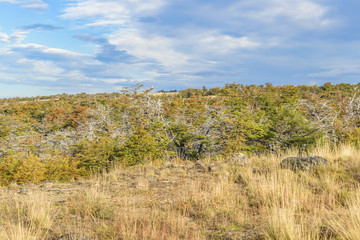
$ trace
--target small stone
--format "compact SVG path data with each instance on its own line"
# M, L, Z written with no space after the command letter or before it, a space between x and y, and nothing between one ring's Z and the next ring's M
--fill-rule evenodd
M194 166L196 169L205 170L207 169L205 165L205 164L198 160L198 162L197 160Z
M192 169L194 167L190 164L187 164L183 167L186 169Z
M71 234L66 234L61 236L55 239L58 240L89 240L91 239L87 237L87 236L79 234L75 234L69 233Z
M29 189L25 188L20 188L18 193L20 194L29 195L30 193Z
M220 168L219 164L211 163L208 167L208 171L211 172L218 171Z
M49 188L51 189L47 189L44 191L51 192L60 192L71 191L74 189L70 188Z
M165 162L163 168L175 168L176 166L172 163L170 162L166 162L166 164Z
M298 170L303 171L309 171L315 167L328 164L328 162L326 159L319 156L301 156L297 157L289 157L282 160L279 167L284 168L291 169L292 171L297 172Z
M225 162L230 163L239 166L246 166L250 165L251 162L249 158L245 154L241 153L236 153L234 154Z
M253 175L254 174L261 175L263 171L258 167L254 167L252 170Z
M54 186L54 182L50 181L45 181L40 184L40 188L52 188Z

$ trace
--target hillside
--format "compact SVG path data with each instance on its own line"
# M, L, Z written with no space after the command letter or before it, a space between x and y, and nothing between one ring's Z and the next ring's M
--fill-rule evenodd
M186 160L198 160L204 158L223 157L239 152L257 154L280 151L292 147L298 148L301 154L306 154L310 148L321 142L327 142L334 145L345 142L358 144L360 137L360 106L359 85L342 84L334 85L328 83L323 86L302 86L244 85L233 83L220 88L186 89L176 93L161 93L153 94L151 90L143 89L139 86L117 93L92 95L86 94L70 95L64 94L47 97L0 99L0 183L5 186L11 183L39 183L46 180L63 181L85 177L92 173L108 171L115 165L130 166L148 162L160 162L175 158Z
M155 93L139 86L116 93L68 95L64 94L46 97L0 99L0 197L0 239L173 239L358 239L360 199L359 191L360 167L360 106L359 85L346 84L317 86L302 86L244 85L233 83L220 88L186 89L176 93ZM280 168L280 161L286 157L315 155L326 158L329 164L305 171L294 171ZM246 161L238 161L233 157L249 155Z
M28 184L12 184L5 188L0 189L0 199L2 203L0 207L0 239L24 240L37 239L130 239L164 239L313 239L359 239L360 188L359 187L360 151L350 145L341 145L335 149L325 145L311 150L310 155L320 155L328 159L330 165L317 168L309 172L293 172L287 169L279 169L279 163L284 157L297 155L297 150L289 150L280 154L253 156L243 164L231 158L219 159L204 159L203 163L177 160L170 163L160 164L146 164L123 168L117 168L85 180L63 183L48 181L38 185Z

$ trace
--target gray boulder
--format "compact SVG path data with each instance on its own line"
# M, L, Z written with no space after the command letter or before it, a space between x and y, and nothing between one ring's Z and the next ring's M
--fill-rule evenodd
M301 156L297 157L290 157L286 158L281 161L280 166L281 168L285 168L293 170L295 172L299 170L302 171L308 171L314 168L315 167L328 164L328 162L326 159L319 156Z

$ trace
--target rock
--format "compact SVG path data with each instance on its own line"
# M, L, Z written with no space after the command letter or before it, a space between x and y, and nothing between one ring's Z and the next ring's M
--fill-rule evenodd
M207 168L205 165L205 164L198 160L198 162L197 160L194 166L196 169L202 170L206 170Z
M72 188L65 188L67 189L63 188L51 188L49 189L45 189L45 191L50 192L58 192L71 191L74 189Z
M20 188L18 192L19 194L28 195L31 193L29 189L27 188Z
M87 237L87 236L79 234L75 234L71 233L70 234L66 234L61 236L55 239L58 240L89 240L91 239Z
M229 163L239 166L248 166L251 162L249 158L245 154L241 153L236 153L232 155L227 161L227 163Z
M257 175L261 175L263 173L262 169L258 167L254 167L252 170L252 173Z
M308 171L315 167L328 164L328 161L324 158L317 156L302 156L300 157L290 157L286 158L281 161L280 166L282 168L287 168L292 170L295 172L299 170L302 171Z
M176 167L175 164L174 164L170 162L167 162L163 164L163 168L175 168Z
M234 183L239 184L245 186L249 185L248 184L248 182L242 175L238 175L234 182Z
M185 164L187 165L179 165L180 168L185 169L192 169L193 167L193 165L189 164Z
M211 172L215 172L220 170L220 165L215 163L211 163L208 167L208 171Z
M46 181L42 182L39 186L41 188L51 188L56 184L54 182L50 181Z

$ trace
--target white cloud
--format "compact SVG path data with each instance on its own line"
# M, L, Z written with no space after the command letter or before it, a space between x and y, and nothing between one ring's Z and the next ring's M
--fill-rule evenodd
M47 4L44 2L40 0L34 0L32 1L25 1L19 5L22 6L20 7L27 8L37 10L46 10L48 8L48 4Z
M36 85L51 86L56 85L56 81L65 78L70 75L71 70L67 67L75 62L81 64L85 64L78 60L86 56L60 49L48 48L48 47L36 44L20 44L18 45L12 45L6 48L0 49L0 60L2 63L3 67L0 71L0 76L3 82L7 82L11 83L15 81L19 83L31 85ZM58 62L59 56L71 60L70 62L62 61Z
M0 0L0 4L1 2L6 3L17 4L18 1L16 0Z
M39 77L37 77L38 80L40 76L40 78L47 81L55 81L60 76L64 73L64 69L63 69L59 67L53 62L49 61L37 60L32 60L24 58L18 60L17 63L29 66Z
M30 85L44 84L47 85L51 82L57 81L60 77L64 70L60 68L53 63L49 61L36 60L32 60L24 58L15 59L12 63L7 65L4 69L0 70L0 75L3 81L11 83L15 82L20 83L24 83ZM7 55L12 58L15 56L11 56Z
M167 68L169 68L174 71L177 71L183 67L188 62L189 56L175 50L175 44L176 40L171 38L157 35L151 36L143 36L139 30L133 29L126 29L124 30L120 30L110 35L110 39L111 43L123 48L127 50L130 54L135 56L141 59L155 60Z
M127 79L111 79L107 80L103 80L103 82L112 84L121 83L125 83L129 80Z
M137 22L139 18L152 16L156 17L161 13L169 16L173 13L177 13L177 9L173 6L173 2L168 0L126 0L122 1L106 0L81 0L72 1L64 11L62 17L70 19L77 19L85 21L85 26L120 25L118 29L109 34L111 43L117 45L119 49L124 49L130 54L140 58L154 59L167 68L172 67L169 71L176 71L182 68L190 59L194 60L219 54L231 54L242 49L255 49L261 46L272 47L279 47L287 41L289 37L277 36L281 32L297 31L298 27L310 29L327 26L333 21L326 16L328 8L315 0L264 0L238 1L234 4L221 3L220 6L198 2L184 3L190 6L189 11L195 11L189 15L199 19L208 20L208 18L214 18L219 26L226 26L231 18L234 25L230 30L242 29L246 25L252 26L257 31L256 35L247 30L239 38L229 34L223 33L213 27L207 28L206 23L201 26L191 25L191 30L187 30L188 25L172 27L166 26L158 26L148 29L148 25ZM267 37L261 36L262 31L266 32ZM284 26L289 29L275 30L279 28L284 28ZM269 35L268 31L277 33ZM277 39L276 43L271 39Z
M317 2L320 1L310 0L253 0L251 1L242 1L233 5L229 11L233 14L237 13L245 18L251 19L258 22L268 25L279 24L273 26L280 28L285 25L290 26L294 24L301 27L310 29L327 27L336 21L327 17L328 7Z
M30 32L24 31L15 31L14 33L10 35L9 40L12 43L19 43L25 39L27 34Z
M0 42L5 43L19 43L26 38L26 34L29 32L23 31L16 31L9 36L8 34L0 32Z
M86 64L90 61L95 62L92 60L90 55L81 54L63 49L53 48L37 44L17 44L15 45L10 45L6 50L16 57L21 56L21 57L33 60L38 60L55 62L61 66L69 67L74 64L74 68L81 66L81 64Z
M0 71L0 76L7 79L21 79L28 84L34 84L38 81L45 86L56 88L75 87L84 87L95 89L115 88L119 85L137 81L160 82L170 85L175 82L179 86L192 86L200 81L213 82L231 82L246 74L249 80L253 78L247 70L253 63L244 60L251 58L255 62L265 63L268 72L270 67L283 67L284 63L290 65L288 53L273 54L279 49L287 49L290 56L292 50L301 48L294 45L294 40L303 43L303 39L295 39L308 31L326 30L335 21L329 17L329 9L325 4L328 0L262 0L240 1L235 0L223 1L158 0L67 0L61 18L78 25L78 38L87 42L95 45L93 54L82 54L35 44L18 44L7 47L1 63L11 59L12 65L9 60ZM11 34L0 33L0 42L9 43L19 43L27 33L18 31ZM29 8L34 7L41 7L41 1L29 0L27 5L21 0L0 0ZM321 73L313 73L312 78L335 70L326 70ZM88 33L95 32L102 34L96 36ZM132 60L126 61L126 56ZM46 82L46 77L52 81Z
M5 33L0 32L0 42L3 43L8 43L9 41L9 36Z
M183 70L182 66L187 63L188 56L175 50L175 44L174 39L155 33L150 36L144 33L137 23L138 17L155 15L165 4L165 0L136 0L114 1L108 0L104 1L94 0L80 0L72 3L66 8L62 17L69 19L87 19L86 26L120 25L119 29L108 35L111 44L117 45L120 50L125 50L130 54L145 61L155 61L165 67L175 71Z
M86 24L86 26L102 26L119 25L124 24L127 22L123 20L104 20L98 19L100 20L97 20L93 22Z
M65 13L62 16L69 19L75 19L90 18L90 21L94 22L98 19L94 18L98 16L108 19L118 18L117 20L123 24L128 18L129 12L121 3L112 1L105 1L89 0L84 1L79 1L75 3L71 3L70 6L65 9Z
M41 0L0 0L0 2L14 4L18 5L21 7L35 10L40 11L46 10L48 8L48 4Z
M165 7L171 7L171 2L163 0L133 0L117 1L81 0L70 3L61 17L71 19L85 20L85 26L121 25L108 35L110 43L116 45L118 50L124 50L142 61L155 61L159 73L150 75L157 77L166 74L176 74L181 75L181 73L190 71L204 71L212 67L216 64L216 60L212 59L206 59L212 56L223 55L243 49L253 49L259 47L260 43L246 36L236 37L213 30L201 29L195 28L188 30L186 26L181 26L175 30L171 30L168 37L166 31L167 30L158 28L154 31L149 31L142 23L138 22L138 18L152 16L156 17ZM176 11L176 9L171 9L171 11ZM201 12L199 16L201 19Z
M205 33L199 40L198 44L198 48L201 48L211 52L224 53L224 54L237 49L251 49L256 48L260 46L260 43L251 40L247 37L235 37L224 34L221 34L217 32L212 32L208 33Z
M308 77L313 78L337 78L346 75L360 74L360 64L345 64L343 65L336 65L324 67L325 69L329 69L328 70L316 73L312 73L308 75Z
M132 81L135 83L141 80L154 78L152 71L146 69L146 63L141 63L133 65L129 65L125 63L112 63L108 64L97 61L94 55L81 54L63 49L52 48L37 44L18 44L16 45L10 45L5 48L0 49L0 61L2 64L0 68L0 78L2 82L10 84L15 83L27 85L46 87L48 89L56 89L60 91L72 92L78 90L90 92L98 92L111 91L120 84L126 84Z
M68 7L64 11L63 18L72 19L82 19L87 18L89 23L86 25L90 26L113 25L115 24L120 25L125 25L129 24L132 18L146 14L147 15L155 14L166 2L163 0L126 0L122 1L106 0L80 0L75 2L70 3Z

